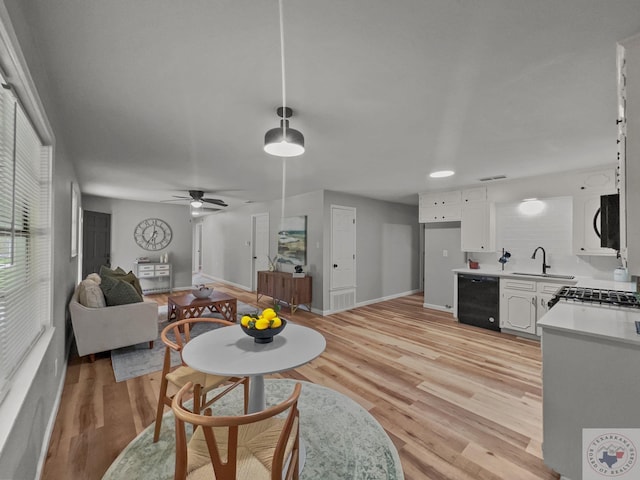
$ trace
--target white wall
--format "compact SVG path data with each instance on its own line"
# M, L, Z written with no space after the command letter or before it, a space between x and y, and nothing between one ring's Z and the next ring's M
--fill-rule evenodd
M158 260L161 254L168 253L173 272L173 288L187 288L192 286L192 226L189 206L133 201L83 195L82 202L84 210L111 214L111 264L113 268L119 266L127 271L133 270L135 260L142 255ZM166 249L152 252L143 249L136 244L133 233L137 224L147 218L160 218L169 224L172 230L172 240Z
M356 208L356 303L362 304L413 292L418 290L420 285L420 225L418 221L418 207L376 200L364 197L331 191L325 191L324 200L324 231L325 257L323 266L326 273L331 269L330 247L331 243L331 204ZM326 274L323 283L324 309L329 310L330 275Z
M248 204L234 210L216 213L203 218L203 269L202 273L249 290L251 286L252 261L251 234L251 215L261 213L269 213L270 225L270 256L273 257L277 252L277 233L280 227L281 209L281 200L264 203ZM322 307L322 230L323 226L322 207L323 192L319 191L287 198L285 204L285 217L307 215L307 259L308 273L313 277L312 306L315 310Z
M6 45L0 46L3 68L20 96L23 104L46 145L55 145L52 193L53 208L52 229L53 245L52 272L53 284L50 338L49 342L39 342L26 363L31 365L24 370L35 371L35 376L21 375L22 371L18 372L17 381L26 391L25 399L16 399L11 391L0 405L0 424L2 433L0 443L0 478L15 479L36 479L45 458L50 434L57 411L57 406L63 386L71 336L71 329L67 306L75 286L78 268L77 257L71 258L71 182L77 182L75 171L60 136L59 125L56 121L55 108L48 91L49 85L39 60L37 46L32 44L28 24L22 14L20 0L0 2L0 21L11 36L15 35L15 48L21 51L21 55L6 56ZM33 78L34 86L30 85L30 79L18 73L18 68L23 71L28 70ZM30 99L25 93L27 89L38 96Z

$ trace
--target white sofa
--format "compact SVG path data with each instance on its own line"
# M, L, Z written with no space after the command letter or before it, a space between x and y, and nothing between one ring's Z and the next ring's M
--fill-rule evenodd
M90 355L91 361L95 358L94 354L101 352L145 342L149 342L151 348L153 348L153 341L158 338L158 304L153 301L146 300L142 302L98 308L88 308L78 302L78 289L77 287L68 307L69 308L79 356Z

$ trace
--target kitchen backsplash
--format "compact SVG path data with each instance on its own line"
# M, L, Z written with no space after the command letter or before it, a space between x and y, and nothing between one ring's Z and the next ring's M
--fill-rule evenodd
M546 207L541 213L534 215L525 215L519 211L520 202L496 204L496 253L471 253L467 256L479 262L481 268L500 269L499 260L503 248L511 253L509 261L505 266L505 271L512 271L538 273L542 272L542 252L538 252L535 259L530 258L537 246L542 246L546 252L547 264L552 265L547 273L586 276L601 279L612 279L614 269L620 266L620 260L614 257L600 256L577 256L572 253L572 197L555 197L542 199Z

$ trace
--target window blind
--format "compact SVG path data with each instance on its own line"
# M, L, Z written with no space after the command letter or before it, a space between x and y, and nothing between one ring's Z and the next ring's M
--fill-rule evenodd
M9 90L2 87L0 91L0 402L10 388L12 377L38 338L51 321L51 247L50 224L51 215L50 202L51 164L50 149L43 146L23 109Z

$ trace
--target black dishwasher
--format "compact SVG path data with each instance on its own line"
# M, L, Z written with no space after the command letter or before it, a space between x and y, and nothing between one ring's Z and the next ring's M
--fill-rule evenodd
M499 278L497 277L476 275L458 274L458 307L457 312L459 322L496 331L500 331L499 320Z

